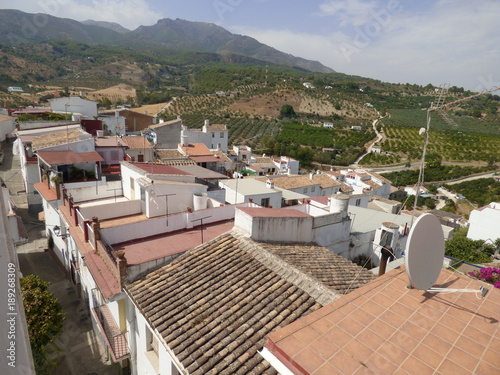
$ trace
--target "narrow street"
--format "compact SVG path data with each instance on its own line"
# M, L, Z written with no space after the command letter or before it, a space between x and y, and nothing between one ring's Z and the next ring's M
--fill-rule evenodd
M56 342L57 348L53 348L50 359L54 361L53 374L78 375L84 374L91 375L104 375L119 374L119 366L108 362L104 347L100 344L92 328L91 320L88 309L84 306L78 297L76 289L70 278L47 251L47 240L44 234L44 223L28 212L28 206L18 156L12 156L12 145L4 142L0 145L5 153L5 159L0 168L0 176L7 186L13 201L17 207L16 213L22 217L29 239L27 243L16 246L21 271L23 275L34 274L51 283L49 289L58 299L65 312L66 316L62 335Z

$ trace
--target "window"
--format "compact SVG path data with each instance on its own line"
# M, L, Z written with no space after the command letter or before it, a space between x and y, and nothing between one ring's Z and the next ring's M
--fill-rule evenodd
M355 205L358 206L360 206L361 202L361 199L356 199Z
M314 186L312 187L311 188L311 192L315 192L315 188L317 187Z
M153 333L146 324L145 332L146 330L146 356L157 373L159 373L159 366L158 345L158 341L154 334Z
M224 132L220 132L220 138L224 138Z
M215 133L214 132L210 133L212 134L212 138L216 137L215 136Z
M270 198L262 198L261 200L261 204L259 204L263 207L269 207Z
M308 187L304 188L303 192L304 192L305 195L308 191L308 188L306 188Z
M138 162L144 162L144 155L138 155Z

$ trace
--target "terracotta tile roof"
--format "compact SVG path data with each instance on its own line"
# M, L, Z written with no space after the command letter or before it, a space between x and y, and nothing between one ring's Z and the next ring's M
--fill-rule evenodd
M158 158L163 159L172 159L185 158L185 157L182 153L177 150L165 149L159 149L155 151L155 152Z
M341 182L340 189L341 192L346 193L353 192L354 190L354 188L348 184L343 182Z
M226 131L227 129L226 125L222 124L215 124L211 125L207 125L206 127L208 131Z
M341 183L325 175L319 175L315 174L313 178L313 182L320 183L321 188L326 188L330 187L339 186L341 185Z
M91 135L87 133L80 129L71 129L67 131L65 130L45 134L34 137L32 141L32 146L33 150L36 150L53 146L69 143L77 142L81 140L86 138L85 136L91 137Z
M123 136L122 138L126 145L131 149L152 149L153 147L150 142L145 138L147 137L139 136Z
M189 144L188 146L184 146L180 144L179 145L179 151L183 153L188 156L213 156L211 152L205 144L201 143L195 143L193 144Z
M214 150L216 151L212 151L212 154L218 158L219 158L221 162L231 162L232 164L232 160L228 158L228 156L223 152L219 150Z
M258 163L267 163L275 165L270 157L257 157L255 163L251 163L253 164Z
M365 180L361 182L367 185L371 188L373 189L377 189L381 187L382 185L379 184L372 180Z
M271 178L273 177L258 178L259 181L265 182L269 179L273 182L275 186L284 189L296 189L309 186L318 185L319 183L312 180L307 176L283 176L285 177Z
M330 301L336 298L335 292L290 265L258 244L242 237L232 231L198 247L178 258L170 264L127 286L127 291L151 325L162 337L187 373L195 375L214 374L276 374L275 370L256 352L263 347L264 340L269 333L294 321L320 308L321 304L305 290L311 290L321 296L330 295Z
M163 164L176 167L183 166L195 166L197 165L195 161L188 158L183 158L185 159L164 159L162 160Z
M105 160L95 151L89 152L79 153L72 151L46 151L44 152L38 152L37 156L49 165L61 165L78 163L95 162L101 162Z
M267 349L290 368L294 368L296 374L352 374L356 373L377 374L497 374L500 355L500 290L488 286L490 290L484 299L479 298L473 293L451 293L433 294L406 288L407 278L404 267L400 267L296 322L271 334L266 344ZM482 283L463 275L443 269L435 286L456 289L478 289Z
M261 247L274 254L301 270L303 272L314 277L319 281L341 294L347 293L373 280L376 277L368 270L358 266L349 260L339 255L334 253L323 247L315 245L293 244L267 244L260 243Z

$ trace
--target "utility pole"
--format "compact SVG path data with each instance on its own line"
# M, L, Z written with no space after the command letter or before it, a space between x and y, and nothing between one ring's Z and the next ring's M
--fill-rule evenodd
M204 242L203 231L203 220L211 217L212 216L207 216L205 217L193 220L192 222L199 221L200 221L201 238L201 244L205 243Z
M176 195L175 193L170 193L172 194L157 195L158 198L163 197L165 197L166 209L166 226L168 227L169 224L168 219L169 215L168 210L168 197Z

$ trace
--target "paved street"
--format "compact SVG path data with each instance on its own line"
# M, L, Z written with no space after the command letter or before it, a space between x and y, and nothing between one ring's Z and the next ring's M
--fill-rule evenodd
M55 364L53 374L76 375L104 375L119 374L119 366L108 361L103 346L99 344L93 330L89 313L78 297L75 286L68 276L52 257L49 252L45 251L47 243L44 233L44 225L34 215L29 213L18 156L13 156L11 150L13 145L2 143L2 150L6 153L4 163L0 167L0 176L8 187L13 201L18 207L17 212L22 218L29 236L29 242L17 246L20 268L23 275L34 274L40 276L43 280L51 282L50 290L59 300L66 314L63 334L56 342L58 349L54 349L51 356Z

